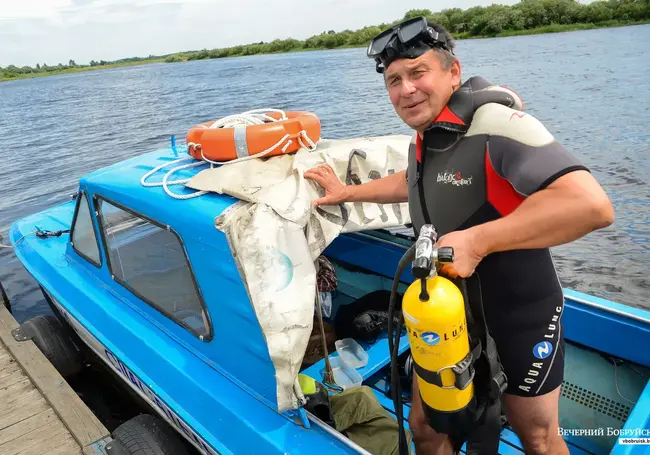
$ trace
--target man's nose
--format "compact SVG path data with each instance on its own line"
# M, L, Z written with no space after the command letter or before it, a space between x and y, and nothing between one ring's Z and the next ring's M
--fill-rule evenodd
M406 78L405 77L402 81L401 90L401 95L404 96L411 96L416 90L415 85L410 79Z

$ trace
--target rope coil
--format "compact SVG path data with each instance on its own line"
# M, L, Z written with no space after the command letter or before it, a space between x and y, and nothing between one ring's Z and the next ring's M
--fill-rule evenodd
M196 160L191 156L189 157L181 158L168 163L161 164L145 174L141 179L141 184L146 187L162 186L165 192L171 197L182 200L200 196L208 192L205 191L198 191L194 193L183 195L173 193L168 187L168 186L184 184L190 180L190 178L178 180L168 181L169 177L176 172L183 169L194 167L206 164L206 163L200 160L196 162L175 167L167 172L164 176L162 181L150 183L145 181L153 174L170 165L190 160Z

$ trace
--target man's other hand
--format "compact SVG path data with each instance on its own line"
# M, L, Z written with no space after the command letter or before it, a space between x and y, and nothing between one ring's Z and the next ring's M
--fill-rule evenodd
M468 229L460 231L454 231L440 237L436 245L437 248L444 247L452 247L454 252L454 258L452 264L445 264L441 269L441 274L447 277L452 278L460 277L465 278L471 276L484 256L479 249L478 240L476 237L476 231L472 229Z

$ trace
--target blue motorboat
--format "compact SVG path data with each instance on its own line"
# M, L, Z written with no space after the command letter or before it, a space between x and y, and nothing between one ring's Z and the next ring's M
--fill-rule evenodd
M186 450L204 454L336 454L369 453L299 404L293 409L278 411L276 371L262 329L225 234L215 228L215 218L238 202L234 197L215 193L188 199L170 198L160 186L142 186L142 175L178 159L177 147L144 154L91 173L80 179L78 191L71 200L14 222L9 233L17 257L40 286L58 318L74 329L75 337L142 401L149 413L172 428ZM572 454L648 454L650 435L650 312L566 289L563 319L566 341L566 368L561 400L561 427ZM330 319L341 307L379 289L390 290L399 259L414 240L407 234L381 229L339 235L322 253L333 263L339 283L333 295ZM388 391L390 358L386 332L371 343L362 342L369 361L356 371L391 417L395 411ZM524 453L516 434L506 424L501 435L500 455ZM323 382L325 358L301 368L301 373ZM177 178L191 178L197 168L179 170ZM401 337L401 353L408 352L408 337ZM413 279L407 272L402 279L406 286ZM405 400L403 416L408 416L409 402ZM193 190L181 187L179 194L190 194Z

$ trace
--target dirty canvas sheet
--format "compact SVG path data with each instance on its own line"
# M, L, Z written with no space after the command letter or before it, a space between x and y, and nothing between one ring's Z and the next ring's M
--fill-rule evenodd
M276 371L278 412L298 407L299 392L297 377L312 329L316 294L316 276L315 261L325 248L341 233L401 226L410 222L408 204L347 203L340 206L313 207L313 201L324 194L320 185L303 177L303 173L321 163L328 163L344 184L362 184L406 169L410 136L395 135L380 137L339 140L321 140L315 151L301 150L294 154L270 158L250 160L205 170L193 177L187 184L190 188L232 195L240 200L215 220L215 226L226 234L267 342L268 350Z

